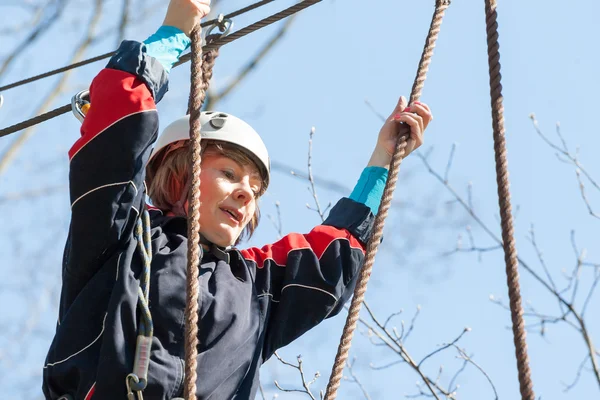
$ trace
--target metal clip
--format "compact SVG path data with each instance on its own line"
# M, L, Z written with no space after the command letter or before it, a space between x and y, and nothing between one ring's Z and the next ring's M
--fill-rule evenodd
M132 387L130 380L133 381L133 386L137 385L140 381L138 377L134 374L130 374L126 377L127 399L130 400L136 400L136 396L133 392ZM137 400L143 400L143 396L141 391L136 391L137 395Z
M212 34L212 31L216 28L218 28L220 32L220 36L224 36L228 35L233 28L234 24L233 19L225 18L224 14L219 14L218 18L216 23L209 28L205 36L207 37Z
M83 124L86 115L89 110L90 106L89 94L89 90L83 90L74 95L71 100L71 109L76 118Z
M0 108L2 107L4 100L4 98L2 94L0 94Z

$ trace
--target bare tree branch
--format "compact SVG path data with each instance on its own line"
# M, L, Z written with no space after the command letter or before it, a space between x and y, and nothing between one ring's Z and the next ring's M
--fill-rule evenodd
M251 72L255 70L258 64L273 50L275 46L285 35L299 14L294 14L285 20L281 25L280 29L270 38L250 61L236 74L235 78L228 83L226 87L221 90L217 93L209 92L205 104L205 109L209 110L214 108L214 106L224 99L249 76Z
M311 393L310 386L320 377L320 373L317 371L311 381L307 381L304 373L303 366L303 361L301 355L297 355L297 360L298 364L294 364L286 361L283 358L282 359L276 351L274 354L279 361L285 365L293 368L297 370L300 376L302 383L303 389L286 389L280 386L278 382L274 380L274 383L278 389L284 392L295 392L304 393L308 395L312 400L316 400L315 396Z
M93 40L97 25L101 18L103 5L103 0L95 0L95 6L92 12L90 21L86 35L76 50L70 62L73 63L81 60L87 49ZM27 129L20 134L10 145L0 159L0 176L5 172L18 152L35 131L35 126ZM33 114L39 115L47 111L63 89L73 70L64 73L38 109ZM59 0L63 2L68 0Z
M69 0L48 0L47 4L38 10L34 16L34 24L36 24L35 28L31 31L27 37L23 39L5 59L0 68L0 77L4 74L9 67L25 49L33 43L56 22L58 21Z
M350 374L351 379L344 377L348 380L357 384L366 400L371 400L371 399L363 384L362 384L358 378L354 373L353 368L353 366L356 360L356 358L354 358L352 362L347 361L346 366Z
M129 21L129 14L130 4L131 0L123 0L123 3L121 15L115 47L118 47L121 42L125 37L126 31Z
M575 308L572 301L567 300L553 285L552 283L548 282L530 267L528 263L520 256L517 257L522 268L526 271L565 307L565 311L562 316L551 319L543 318L543 322L561 321L567 321L567 317L571 315L575 318L576 323L571 325L580 333L586 345L596 380L600 387L600 371L592 339L587 328L583 317ZM483 221L475 212L472 206L459 195L452 187L439 173L434 170L426 157L420 152L416 152L417 156L421 159L428 172L440 182L452 195L457 202L463 207L482 229L486 233L499 245L502 245L502 241ZM578 260L574 275L576 277L581 265L580 256L578 253ZM577 159L573 157L573 163L580 165ZM550 145L554 148L562 151L561 148L555 145ZM591 176L587 175L590 182L595 182ZM570 155L567 151L565 156L569 157Z

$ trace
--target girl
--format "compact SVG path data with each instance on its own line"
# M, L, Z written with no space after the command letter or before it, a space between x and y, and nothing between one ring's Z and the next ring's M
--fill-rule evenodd
M70 187L72 218L64 256L58 326L44 366L43 389L47 399L114 399L135 398L135 391L151 399L172 399L182 395L187 244L187 194L190 177L187 159L189 122L186 116L167 127L150 153L158 131L156 104L166 92L169 70L189 44L189 33L209 11L209 0L171 0L163 26L143 43L124 40L114 57L93 81L90 90L91 108L82 124L82 136L70 150ZM407 104L403 97L381 129L374 152L353 193L335 204L326 221L307 234L290 234L272 245L244 250L231 247L252 234L259 221L258 201L269 185L269 157L261 138L249 125L230 114L202 112L201 232L204 251L199 277L200 292L197 399L254 399L259 383L258 369L277 349L283 347L326 318L336 315L351 295L354 288L399 131L410 129L407 154L422 143L423 131L433 117L424 103ZM144 213L146 193L151 199L151 251L149 308L153 324L147 379L131 379L136 358L136 339L142 327L138 295L144 271L142 236L136 234L136 225Z

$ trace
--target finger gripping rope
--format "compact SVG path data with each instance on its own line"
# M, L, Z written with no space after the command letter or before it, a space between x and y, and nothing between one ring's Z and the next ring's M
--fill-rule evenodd
M377 251L383 235L384 222L387 217L398 178L399 169L404 156L407 136L402 134L398 139L391 163L390 170L382 198L382 202L374 222L373 233L368 243L363 267L356 286L346 322L340 342L325 396L325 400L332 400L336 398L351 345L352 338L358 322L360 310L363 302ZM411 103L419 99L422 91L430 62L441 25L444 14L450 3L450 0L437 0L435 10L427 39L418 68L410 99Z
M199 267L202 256L202 248L200 242L200 189L201 155L200 114L212 74L213 67L218 54L218 49L214 49L202 54L201 37L201 27L192 32L191 88L188 106L188 113L190 117L190 135L189 160L191 167L191 183L188 198L188 255L185 324L185 368L184 397L188 400L196 400L197 358L199 320L198 315L200 294L199 281ZM206 41L210 43L210 36Z
M505 136L501 79L496 0L485 0L489 71L495 158L503 244L505 259L513 332L521 394L523 400L535 400L527 350L526 334L523 316L523 311L519 280L518 263L511 208L511 199L509 186L507 157Z

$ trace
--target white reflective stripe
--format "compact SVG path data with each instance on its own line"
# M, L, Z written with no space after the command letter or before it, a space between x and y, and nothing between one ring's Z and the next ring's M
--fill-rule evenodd
M97 133L91 138L79 149L78 149L76 153L74 153L69 162L71 162L80 151L85 147L92 141L112 126L116 124L122 120L130 116L137 114L148 112L157 112L157 110L155 109L150 109L146 110L143 110L134 112L130 114L126 115L115 121L105 128L99 132Z
M88 345L84 347L84 348L73 354L62 360L53 363L49 363L44 366L43 368L45 369L50 366L54 366L56 365L64 362L81 353L86 350L90 347L96 342L98 341L103 334L105 327L105 323L107 315L107 313L105 313L105 314L102 325L102 329L98 336Z
M308 286L297 284L290 284L285 286L284 286L281 291L282 293L286 288L291 287L300 287L308 289L310 289L322 292L329 295L329 296L333 297L335 301L338 301L338 299L332 294L323 289L315 287Z
M261 294L257 296L258 298L267 296L271 298L271 301L276 302L280 302L279 300L275 300L273 294L269 293L264 293L262 294Z
M133 183L132 181L126 181L124 182L120 182L103 185L99 187L93 189L85 193L75 200L71 205L71 209L73 208L76 203L84 197L93 192L103 188L121 185L125 185L131 183L137 194L137 189Z
M133 181L129 181L134 188L135 190L135 194L137 197L138 192L138 188L137 187Z
M117 281L119 276L120 263L121 257L123 253L121 252L120 251L119 256L117 262L116 274L115 281Z

